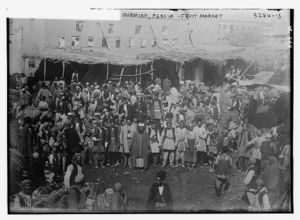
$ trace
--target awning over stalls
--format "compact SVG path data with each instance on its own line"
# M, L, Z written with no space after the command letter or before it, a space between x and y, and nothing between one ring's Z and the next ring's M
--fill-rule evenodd
M213 62L223 62L228 59L240 59L251 60L251 56L249 53L248 48L241 48L223 45L202 45L195 47L188 46L184 47L176 47L170 48L158 47L154 47L150 49L140 50L142 49L111 49L109 50L105 48L98 49L82 48L78 49L72 48L61 49L55 48L45 48L42 52L33 54L25 54L24 57L36 57L42 59L49 59L65 61L72 61L87 64L108 63L118 65L139 65L148 63L154 60L164 59L180 63L182 63L200 58L201 59Z
M284 73L277 72L263 71L256 74L255 75L252 80L241 80L240 79L239 84L244 86L259 85L265 85L270 86L284 92L290 92L290 90L289 79L287 81L279 80L277 79L278 75L283 75ZM288 76L287 76L286 78L291 78Z

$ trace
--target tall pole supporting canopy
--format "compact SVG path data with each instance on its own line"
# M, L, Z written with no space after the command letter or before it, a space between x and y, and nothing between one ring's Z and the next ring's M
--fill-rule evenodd
M137 84L137 80L138 74L137 76L138 72L138 64L136 67L136 82Z
M123 75L123 74L125 67L126 66L122 67L121 73L120 76L119 83L121 83Z
M154 75L153 66L153 60L151 63L151 69L152 73L151 71L151 75L152 81L154 79Z
M109 70L109 63L107 63L107 71L106 80L108 80Z
M139 79L140 83L142 79L142 73L141 75L142 71L142 66L144 65L141 65L140 68L139 75L140 75Z
M46 59L44 59L44 82L46 79Z
M62 69L63 67L62 74L62 78L64 78L65 70L65 62L62 62Z

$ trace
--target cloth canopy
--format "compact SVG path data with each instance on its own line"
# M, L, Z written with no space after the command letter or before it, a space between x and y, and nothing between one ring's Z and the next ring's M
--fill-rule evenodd
M185 47L175 47L171 48L163 47L156 47L149 49L142 50L138 49L111 49L109 50L105 48L98 49L83 48L79 49L65 48L67 49L49 48L45 48L42 52L33 54L25 54L24 57L35 57L41 59L49 59L65 61L72 61L87 64L108 63L118 65L139 65L148 63L154 60L163 59L172 61L182 63L196 59L201 59L213 62L223 62L228 59L241 59L250 60L251 56L246 48L241 48L224 45L201 45L193 47L188 45Z

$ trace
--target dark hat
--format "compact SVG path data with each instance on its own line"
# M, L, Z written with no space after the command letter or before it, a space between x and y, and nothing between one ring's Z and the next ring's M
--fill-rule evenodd
M227 146L223 146L222 148L222 152L225 153L227 153L229 151L229 147Z
M166 176L166 172L162 170L161 170L157 173L156 177L160 178L161 181L165 180Z
M31 124L32 123L32 119L29 117L25 117L24 119L24 123L27 124Z

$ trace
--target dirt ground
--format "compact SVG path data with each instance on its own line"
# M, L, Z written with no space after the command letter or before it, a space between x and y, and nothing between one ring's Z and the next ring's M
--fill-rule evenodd
M233 170L230 180L231 185L228 191L217 197L214 190L214 184L215 178L213 174L209 172L208 168L195 168L190 171L186 168L173 168L167 167L163 168L167 174L166 182L170 186L173 198L173 207L174 211L181 212L229 211L236 211L247 210L247 207L245 203L241 201L244 190L242 185L242 181L245 174ZM101 189L113 186L114 182L119 182L122 184L124 193L127 195L129 202L129 206L128 208L130 212L141 211L145 211L145 207L149 190L151 185L155 180L155 175L161 168L151 168L145 171L135 170L128 168L119 167L95 168L93 166L87 165L84 170L86 177L86 181L96 181L99 177L101 184Z

